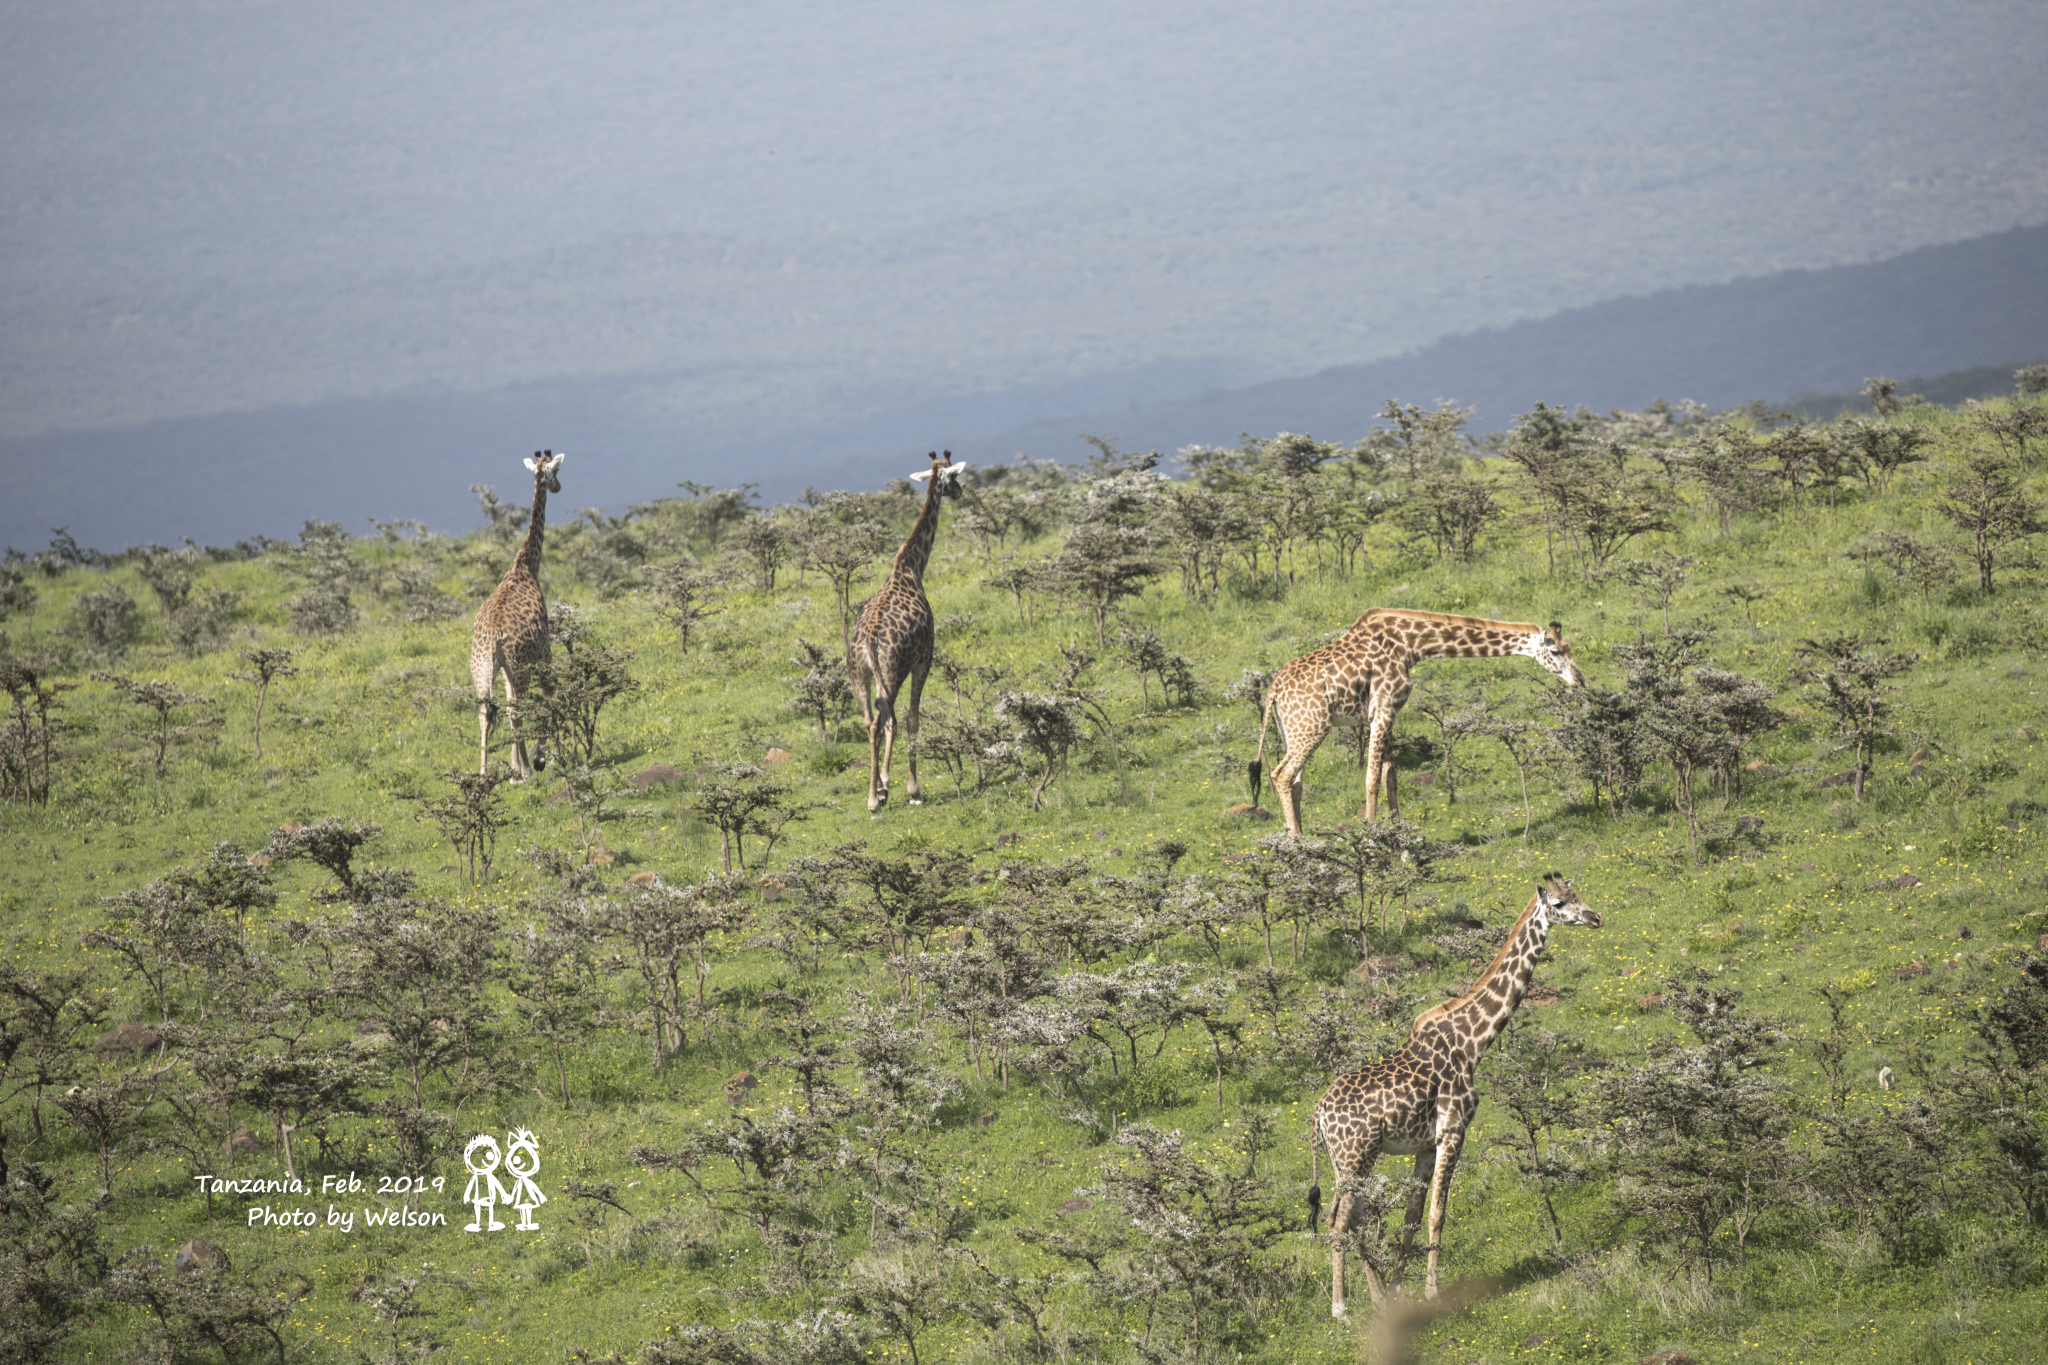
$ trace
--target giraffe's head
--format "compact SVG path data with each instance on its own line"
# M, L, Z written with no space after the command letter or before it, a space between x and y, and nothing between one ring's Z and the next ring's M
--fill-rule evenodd
M1531 632L1521 649L1559 679L1569 688L1585 687L1585 679L1572 658L1570 651L1563 639L1561 623L1552 622L1545 630Z
M1561 873L1552 872L1537 886L1536 900L1539 911L1550 926L1564 924L1595 928L1601 927L1603 922L1601 916L1585 904L1575 892L1570 881L1564 878Z
M931 468L908 475L911 482L922 482L929 479L937 479L936 489L940 497L958 497L962 491L959 475L968 467L967 462L951 463L951 451L929 453Z
M536 474L537 484L551 494L560 493L561 489L558 472L566 453L557 453L550 451L541 451L524 461L526 467Z

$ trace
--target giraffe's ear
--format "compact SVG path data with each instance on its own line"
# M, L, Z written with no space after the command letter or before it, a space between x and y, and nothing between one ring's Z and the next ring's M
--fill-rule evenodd
M527 457L524 461L525 467L531 472L539 472L539 465L536 459L532 457Z
M933 471L929 469L921 471L914 472L907 476L909 480L915 483L920 483L930 479L932 476Z
M968 468L968 462L962 461L946 467L942 472L949 477L955 477Z
M555 453L548 463L548 470L551 474L560 467L566 457L566 452Z

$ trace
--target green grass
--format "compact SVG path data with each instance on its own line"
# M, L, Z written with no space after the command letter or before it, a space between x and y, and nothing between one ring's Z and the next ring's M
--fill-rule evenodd
M1880 525L1937 535L1931 469L1883 499L1846 491L1837 510L1750 514L1723 540L1706 514L1646 546L1700 557L1671 619L1716 621L1715 661L1781 685L1800 637L1864 629L1927 655L1904 682L1934 756L1931 775L1909 776L1909 744L1882 754L1862 807L1817 780L1845 765L1794 688L1780 693L1796 720L1754 749L1784 775L1752 782L1732 810L1762 817L1763 838L1694 866L1661 777L1641 808L1612 819L1547 778L1531 782L1535 821L1526 851L1516 773L1495 746L1466 744L1456 804L1408 778L1403 813L1465 848L1441 897L1498 926L1520 912L1539 873L1560 868L1607 921L1603 931L1559 930L1539 979L1564 991L1537 1021L1621 1062L1678 1029L1636 1002L1678 972L1742 989L1744 1008L1820 1029L1819 984L1851 990L1853 1104L1870 1104L1876 1071L1915 1048L1957 1056L1974 1018L2048 922L2036 813L2048 802L2037 724L2044 679L2039 575L2009 571L1996 598L1923 604L1840 555ZM550 552L551 591L585 609L604 638L634 649L643 690L607 713L601 748L620 775L659 759L687 772L782 746L796 756L779 774L818 809L775 854L774 865L852 841L882 852L937 845L970 851L980 867L1081 856L1103 872L1126 872L1162 837L1190 846L1182 872L1215 872L1274 828L1235 817L1258 718L1217 695L1247 667L1276 667L1371 606L1408 606L1531 621L1561 620L1590 679L1619 684L1610 648L1657 624L1623 589L1546 576L1535 532L1499 533L1471 566L1407 558L1383 535L1359 575L1300 579L1280 602L1197 608L1165 580L1130 610L1198 664L1208 701L1141 716L1136 680L1110 662L1095 670L1126 743L1124 766L1085 746L1036 811L1021 776L976 793L925 765L926 804L904 805L900 754L893 803L877 818L865 811L865 738L849 723L830 744L784 705L795 633L837 646L837 613L821 584L736 596L686 656L643 606L586 599ZM621 1025L572 1058L568 1110L531 1088L455 1113L459 1134L529 1126L543 1141L541 1233L475 1238L451 1227L427 1230L250 1230L230 1196L213 1224L184 1167L137 1150L121 1154L101 1233L117 1265L158 1260L202 1234L278 1292L305 1296L284 1330L298 1358L342 1361L370 1351L377 1324L352 1287L434 1266L422 1324L456 1361L516 1361L633 1351L677 1326L816 1312L825 1295L765 1291L760 1243L738 1221L712 1219L685 1178L629 1165L633 1144L669 1145L732 1111L721 1090L743 1068L764 1081L740 1112L767 1116L794 1094L756 1003L784 968L737 932L721 940L710 972L717 1018L665 1072L651 1072L642 1036ZM174 753L162 783L127 730L139 714L81 676L66 716L76 724L51 805L0 807L6 958L32 971L90 963L116 1020L153 1020L146 991L80 938L103 922L100 900L202 859L222 839L256 849L281 822L345 816L385 826L364 861L417 869L423 895L507 909L549 888L511 849L581 842L552 773L513 789L493 882L465 886L450 851L396 794L475 761L475 718L466 687L468 618L413 626L374 602L353 634L307 646L298 675L273 686L259 762L232 651L185 660L149 640L119 668L214 696L226 726ZM1797 1208L1767 1218L1745 1254L1699 1286L1608 1220L1609 1186L1596 1181L1560 1199L1573 1269L1555 1268L1540 1200L1500 1154L1501 1112L1489 1103L1476 1120L1446 1220L1446 1277L1497 1277L1502 1293L1429 1328L1426 1361L1630 1361L1671 1346L1720 1361L2029 1361L2048 1337L2048 1240L2008 1216L1950 1213L1918 1259L1898 1265ZM950 1037L945 1063L966 1085L923 1144L925 1158L973 1213L972 1246L1001 1264L1048 1266L1014 1231L1063 1224L1053 1211L1121 1151L1061 1116L1070 1108L1022 1077L1005 1094ZM1277 1112L1279 1142L1259 1164L1294 1208L1307 1183L1306 1115L1326 1078L1293 1078L1263 1050L1257 1024L1217 1103L1202 1035L1182 1032L1136 1082L1089 1082L1104 1111L1178 1130L1222 1164L1245 1114ZM1043 608L1028 630L963 539L943 527L927 583L937 617L972 616L941 648L1029 681L1063 643L1094 645L1084 618ZM1328 1320L1327 1252L1302 1234L1272 1252L1275 1293L1238 1349L1246 1360L1356 1360L1362 1351L1363 1295L1349 1325ZM715 870L720 840L660 787L603 830L612 882L649 869L676 885ZM61 1203L93 1194L97 1159L60 1121L32 1148L22 1100L1 1109L10 1156L59 1169ZM256 642L282 644L287 579L263 561L211 567L203 578L248 593ZM1310 826L1347 819L1364 796L1362 775L1333 741L1307 771ZM257 943L283 950L290 922L334 912L311 899L324 880L297 866L280 874L281 903L248 926ZM341 1120L314 1175L391 1173L375 1124ZM955 1315L919 1342L925 1360L994 1360L1018 1341ZM74 593L125 580L153 618L154 601L126 568L46 582L35 634L47 642ZM1481 680L1497 696L1543 683L1526 660L1430 665L1423 684ZM895 990L873 953L803 982L830 1016L853 990ZM1315 935L1295 970L1303 981L1350 991L1356 941ZM120 1357L139 1329L129 1309L100 1308L65 1358ZM1103 1337L1110 1360L1135 1322L1069 1290L1053 1320ZM613 1180L634 1215L578 1227L565 1182ZM867 1249L866 1213L850 1183L833 1195L838 1254L849 1261ZM1403 985L1425 1003L1467 978L1448 960ZM1714 590L1732 581L1765 585L1753 629ZM1821 1093L1817 1067L1795 1046L1776 1065L1809 1096ZM1922 412L1942 433L1941 462L1966 455L1961 417ZM1231 941L1233 966L1264 961L1255 930ZM1159 957L1208 964L1198 941L1172 939ZM928 716L953 703L936 674L924 698ZM276 1174L267 1141L239 1174ZM1873 885L1906 871L1925 883L1904 891ZM436 1170L460 1186L459 1153ZM1401 733L1430 729L1411 705Z

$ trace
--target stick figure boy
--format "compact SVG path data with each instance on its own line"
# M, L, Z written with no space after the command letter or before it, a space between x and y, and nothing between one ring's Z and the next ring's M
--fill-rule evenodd
M537 1230L538 1226L532 1219L533 1208L547 1200L533 1179L540 1164L537 1139L530 1131L520 1128L508 1135L508 1145L505 1157L505 1170L517 1178L507 1199L520 1209L522 1217L515 1230Z
M500 1201L510 1202L511 1196L494 1175L500 1163L500 1154L496 1140L488 1134L481 1134L471 1139L464 1152L464 1163L472 1175L465 1191L465 1200L475 1207L475 1219L463 1229L472 1232L484 1231L486 1222L490 1231L500 1230L507 1226L495 1219L493 1204Z

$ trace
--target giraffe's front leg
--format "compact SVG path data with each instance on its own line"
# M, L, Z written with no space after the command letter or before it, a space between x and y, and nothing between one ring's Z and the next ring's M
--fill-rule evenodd
M1391 733L1398 702L1390 703L1384 690L1376 695L1370 715L1370 730L1367 759L1367 788L1365 804L1365 820L1376 819L1382 788L1386 790L1390 814L1399 814L1393 800L1393 790L1386 771L1391 765Z
M1440 1141L1430 1192L1428 1220L1427 1267L1425 1298L1432 1300L1438 1298L1438 1269L1448 1192L1465 1135L1464 1122L1458 1121L1450 1125ZM1461 1118L1470 1119L1468 1113Z

